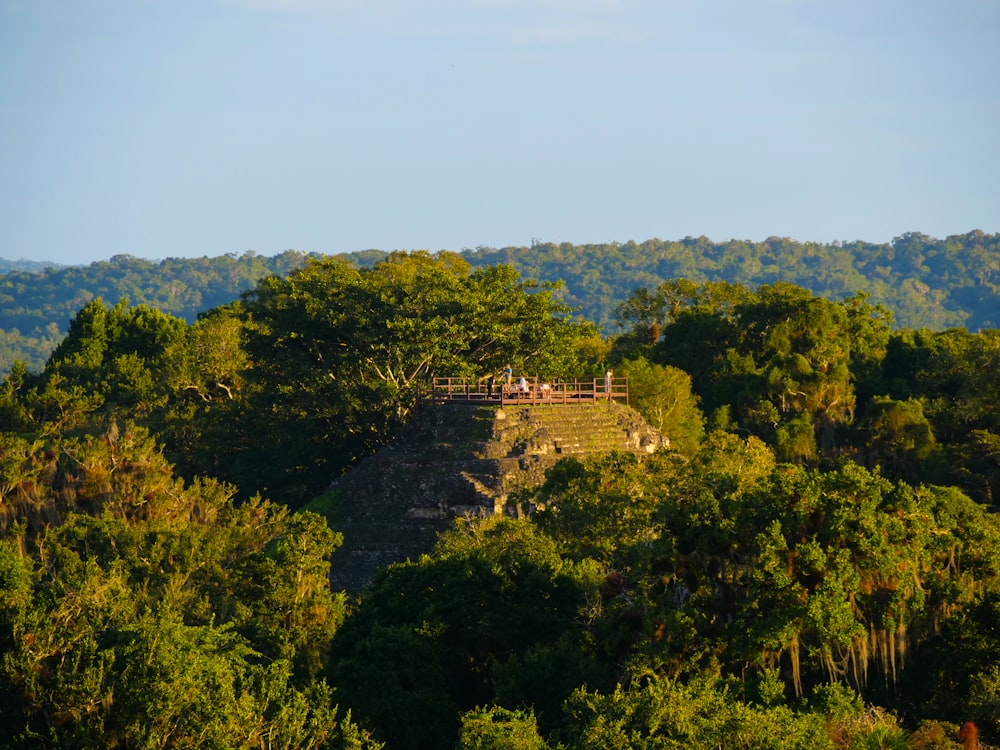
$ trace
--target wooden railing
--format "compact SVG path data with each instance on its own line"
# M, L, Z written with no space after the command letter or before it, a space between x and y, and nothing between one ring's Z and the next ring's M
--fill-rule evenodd
M591 403L612 400L622 400L628 405L628 377L613 377L609 381L603 377L590 380L557 380L550 382L540 381L535 377L526 377L523 383L518 379L508 384L494 382L492 387L488 381L466 378L436 377L422 391L418 391L418 400L426 402L474 402L527 405Z

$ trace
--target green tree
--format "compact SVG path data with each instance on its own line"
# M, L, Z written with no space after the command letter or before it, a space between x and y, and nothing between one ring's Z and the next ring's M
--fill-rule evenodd
M618 374L628 378L629 394L629 403L657 430L668 437L673 448L686 455L691 455L696 451L704 434L704 417L699 409L697 399L692 392L691 376L678 368L654 364L641 357L634 360L624 360L618 366Z
M730 692L727 685L710 680L698 680L686 683L650 674L639 674L634 677L630 687L619 686L612 692L602 693L581 688L567 702L567 746L573 750L651 750L700 747L800 749L832 749L837 747L827 733L826 716L808 711L796 711L783 705L767 706L755 705Z
M907 439L920 441L922 448L913 448L919 454L932 445L926 462L911 461L904 467L915 480L955 484L980 501L993 504L999 492L995 435L1000 435L1000 421L995 405L1000 397L994 375L1000 365L1000 332L991 330L973 334L963 330L950 330L938 333L926 331L904 331L890 338L882 365L882 377L888 399L908 404L909 413L919 408L922 415L913 416L911 429L923 431L923 437L912 435ZM872 420L887 408L884 398L872 402ZM929 443L926 431L929 427L934 443Z
M245 379L250 363L242 345L243 323L235 305L215 309L203 315L169 346L165 353L167 403L150 417L150 425L179 474L190 479L198 475L221 476L226 475L227 457L231 449L232 432L245 408Z
M547 750L548 746L538 733L537 723L531 711L509 710L498 707L493 707L486 709L471 710L462 714L462 725L457 750Z
M610 455L591 457L581 461L571 458L562 460L548 471L545 483L531 493L531 500L539 509L533 519L540 529L556 541L564 553L578 560L593 559L613 570L626 571L634 565L649 562L632 560L631 555L659 537L663 531L655 515L664 498L663 484L676 469L677 458L663 454L641 460L632 454L615 453Z
M882 467L887 474L905 479L912 482L919 480L923 473L923 465L935 448L936 442L931 425L924 415L920 401L913 399L898 401L888 398L876 398L868 411L870 430L871 463Z
M43 375L50 383L56 382L62 390L80 387L102 398L106 411L133 418L146 418L166 401L167 393L165 385L169 364L168 350L185 334L185 321L145 306L129 307L125 298L110 310L98 297L81 309L71 323L69 332L50 357Z
M20 480L5 483L4 506L13 510L0 543L0 636L4 649L0 697L5 709L0 745L51 747L200 747L205 746L366 747L365 734L338 712L323 680L330 643L346 612L345 596L330 591L328 559L340 541L319 516L295 513L255 497L235 504L233 488L208 479L182 484L141 428L114 428L106 434L27 443L6 436L3 472Z
M1000 624L1000 599L994 590L981 598L973 605L953 613L942 620L936 632L916 647L901 676L900 689L911 704L914 715L925 718L941 718L957 723L973 720L992 734L1000 730L996 723L1000 704L998 699L996 665L1000 662L1000 643L995 636Z
M834 446L835 428L853 418L855 401L849 365L851 356L851 327L843 305L814 297L807 291L783 283L758 289L756 301L739 306L736 314L744 327L743 352L753 355L760 366L762 395L775 406L783 422L791 421L803 414L810 415L819 448L829 453ZM754 341L761 342L758 349Z
M443 537L435 557L389 567L378 575L357 609L335 636L329 674L342 703L379 737L399 748L451 747L459 739L459 715L490 704L536 706L540 722L551 719L564 697L581 681L601 680L585 650L580 614L590 594L596 595L601 576L594 566L575 566L560 558L553 542L533 530L528 520L493 518L460 526ZM558 663L566 668L557 674L546 668ZM568 635L573 649L565 651Z

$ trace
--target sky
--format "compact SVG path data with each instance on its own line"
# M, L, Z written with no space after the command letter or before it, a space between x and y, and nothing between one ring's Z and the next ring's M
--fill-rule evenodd
M153 259L256 253L398 250L525 246L535 242L604 243L705 236L713 239L887 242L909 231L941 238L977 229L1000 232L1000 0L217 0L0 0L0 257L80 265L124 254Z

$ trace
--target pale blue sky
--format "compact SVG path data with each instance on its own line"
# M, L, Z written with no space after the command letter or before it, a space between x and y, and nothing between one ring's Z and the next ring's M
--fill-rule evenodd
M530 244L532 239L579 244L705 235L711 238L887 241L909 230L941 237L977 229L1000 232L1000 0L422 0L0 0L0 257L82 264L124 253L151 258L297 250L331 253L367 249L449 249Z

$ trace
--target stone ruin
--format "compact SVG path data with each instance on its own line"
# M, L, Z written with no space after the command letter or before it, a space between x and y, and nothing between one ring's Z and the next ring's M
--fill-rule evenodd
M644 456L669 445L668 439L649 426L636 411L621 403L609 402L574 405L507 406L455 403L423 406L396 439L330 485L340 507L335 528L344 534L344 545L334 554L331 579L335 590L360 593L380 568L431 552L438 533L448 528L457 517L526 513L515 501L516 491L542 484L547 469L563 458L622 451Z

